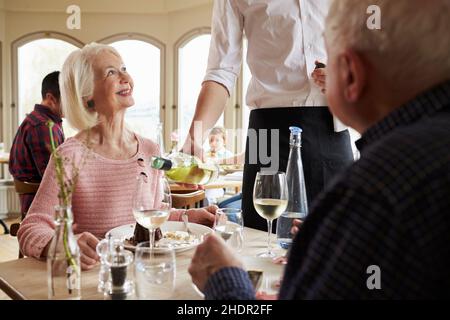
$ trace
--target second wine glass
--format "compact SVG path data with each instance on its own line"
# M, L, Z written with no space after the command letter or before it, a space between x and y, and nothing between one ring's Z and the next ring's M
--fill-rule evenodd
M155 230L161 226L165 222L166 222L170 214L171 204L171 197L169 184L161 172L155 177L149 178L145 172L141 172L137 178L136 189L133 199L133 213L135 218L138 223L149 230L149 240L151 249L155 246Z
M271 244L272 222L280 216L286 209L288 201L288 193L285 173L281 172L272 173L274 172L259 171L257 174L254 186L253 198L254 206L259 215L267 220L268 230L268 237L267 252L260 253L257 257L268 258L272 258L276 256L272 251Z

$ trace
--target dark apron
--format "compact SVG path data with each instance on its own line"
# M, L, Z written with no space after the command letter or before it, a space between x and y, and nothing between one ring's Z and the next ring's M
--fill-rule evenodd
M262 153L271 156L271 129L279 129L279 145L279 167L277 171L286 172L289 153L290 126L298 126L302 128L302 146L301 150L308 202L309 207L316 196L323 190L325 185L331 180L333 176L345 167L353 162L353 157L349 131L334 132L333 118L327 107L289 107L287 108L272 108L251 110L249 124L249 132L247 137L246 154L243 179L242 200L242 206L245 226L262 230L267 230L267 220L261 218L255 210L253 204L253 189L256 173L263 167L271 167L271 164L260 164L268 161L259 158L259 147L260 139L267 140L266 146L269 151ZM255 152L258 148L258 156L250 156L249 151ZM267 135L259 129L268 129ZM273 232L276 227L276 221L273 222ZM256 133L257 141L253 138ZM253 161L256 157L258 161Z

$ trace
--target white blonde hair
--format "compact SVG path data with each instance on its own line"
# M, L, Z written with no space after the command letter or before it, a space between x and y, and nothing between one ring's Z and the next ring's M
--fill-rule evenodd
M100 53L106 51L120 57L119 53L112 47L107 45L95 43L92 43L85 46L81 49L76 50L70 54L64 63L59 78L61 97L61 102L63 113L71 126L81 131L91 128L97 124L98 116L96 112L88 107L87 102L90 96L92 96L94 89L94 71L93 64L96 56Z
M326 23L325 34L329 50L353 49L366 55L378 70L382 72L389 84L410 86L433 83L450 79L450 0L333 0ZM370 5L377 5L381 10L381 30L370 30L367 25L367 21L370 16L367 12Z

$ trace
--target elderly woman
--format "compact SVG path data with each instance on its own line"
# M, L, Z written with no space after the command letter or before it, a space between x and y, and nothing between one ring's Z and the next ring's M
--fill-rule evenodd
M159 174L144 161L159 153L158 147L155 143L138 135L126 128L124 117L126 110L134 104L133 95L133 81L117 51L112 47L93 43L72 53L64 63L60 77L61 96L64 115L71 125L81 131L75 137L67 139L57 150L65 158L71 159L75 164L83 162L72 199L75 230L81 252L82 269L91 269L99 261L95 249L98 242L108 230L118 226L135 222L132 212L132 200L137 175L144 169L151 178ZM53 157L49 163L38 192L18 233L20 248L23 254L38 258L45 257L54 232L54 208L58 203L58 188L55 173ZM187 212L190 222L212 225L216 207L209 207L205 209L192 209ZM183 211L172 209L169 220L180 220Z

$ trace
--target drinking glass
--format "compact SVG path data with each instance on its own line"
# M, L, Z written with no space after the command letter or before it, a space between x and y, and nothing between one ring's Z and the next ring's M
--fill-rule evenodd
M286 209L288 201L288 192L285 173L281 172L277 172L275 173L262 170L257 174L254 186L253 197L254 206L259 215L267 220L268 230L268 237L267 252L260 253L257 257L268 258L272 258L276 255L272 252L271 243L272 222L280 216Z
M225 240L230 246L234 248L239 252L242 250L243 242L243 229L244 227L242 214L242 210L234 208L221 208L216 211L214 227L215 232Z
M149 230L150 247L154 247L155 241L155 230L165 222L166 222L170 214L171 204L171 199L169 183L160 171L156 176L149 178L145 172L141 172L137 179L136 190L133 196L133 213L135 218L138 223Z
M167 299L171 298L175 290L176 267L175 252L173 247L169 245L160 245L157 247L152 247L149 242L144 242L136 245L135 256L135 280L137 297L142 300Z

